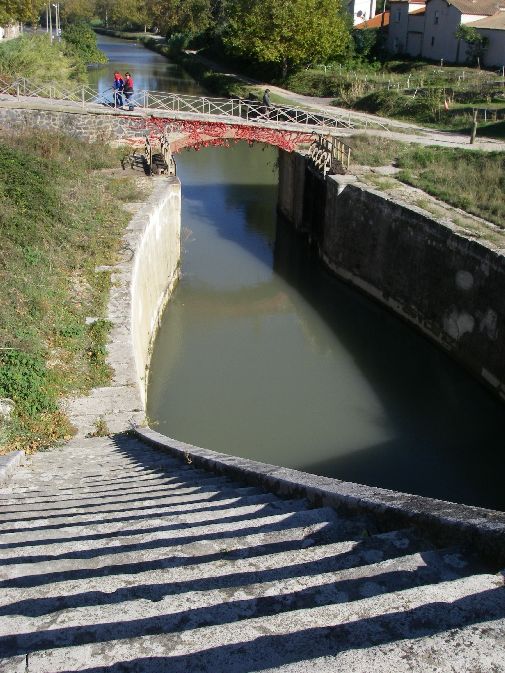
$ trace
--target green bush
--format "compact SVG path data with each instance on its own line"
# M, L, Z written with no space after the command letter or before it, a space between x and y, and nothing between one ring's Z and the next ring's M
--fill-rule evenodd
M107 62L107 56L97 46L96 34L89 25L82 23L70 24L65 27L62 32L62 36L66 47L66 51L80 61L85 65L93 63L103 63Z
M17 412L33 417L42 412L55 411L56 407L54 393L51 389L47 370L43 359L38 356L16 350L0 350L0 396L10 398L15 402Z
M83 82L86 78L85 69L81 61L75 54L65 53L65 46L63 42L51 41L48 35L33 34L35 35L24 35L19 38L0 44L0 76L11 79L16 79L22 77L38 82L45 82L54 81L62 84L77 79Z

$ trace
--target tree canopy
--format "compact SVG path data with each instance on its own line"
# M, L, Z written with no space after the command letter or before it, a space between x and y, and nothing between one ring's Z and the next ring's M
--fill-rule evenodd
M36 21L40 11L45 4L43 0L3 0L0 3L0 25L4 25L15 22L32 22Z
M312 62L322 62L343 56L349 48L351 41L348 19L339 0L285 0L281 2L272 2L272 0L223 0L223 12L225 23L223 41L226 46L241 56L250 56L260 62L270 62L278 65L281 69L283 77L287 74L288 69Z
M195 34L203 32L210 26L212 18L211 6L211 0L150 0L149 5L149 13L152 18L152 22L159 28L161 32L166 34L175 33L186 33Z

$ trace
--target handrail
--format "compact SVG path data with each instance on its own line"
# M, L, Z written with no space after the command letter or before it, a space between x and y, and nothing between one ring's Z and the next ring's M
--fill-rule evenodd
M259 101L235 98L216 98L205 96L196 96L158 91L138 90L128 101L135 109L174 113L178 116L191 115L202 115L214 117L218 121L241 123L247 122L262 123L272 126L310 127L312 132L328 134L337 129L351 129L363 124L339 116L310 110L295 106L278 105L267 107ZM117 105L112 87L101 91L84 85L69 87L56 82L34 84L23 77L12 81L0 78L0 97L6 96L18 99L42 98L54 101L63 101L68 104L84 107L94 104L107 106L113 109L121 109Z

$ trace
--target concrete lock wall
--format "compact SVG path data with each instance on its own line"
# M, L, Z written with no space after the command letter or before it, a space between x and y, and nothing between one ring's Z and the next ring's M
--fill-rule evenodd
M147 379L151 348L163 310L179 277L180 255L181 190L180 181L175 177L162 178L154 193L142 211L142 218L145 223L140 237L136 245L131 278L131 330L135 364L141 392L142 402L145 409Z
M317 196L325 202L321 205L310 202L315 178L308 169L305 156L280 152L280 183L279 208L282 214L316 240L323 260L338 276L369 294L390 308L431 337L461 363L505 399L505 293L505 259L502 253L452 230L450 225L432 218L426 211L400 203L358 182L345 184L338 175L327 178L322 198L319 186ZM314 221L314 214L320 216L322 221ZM300 217L300 203L304 205Z

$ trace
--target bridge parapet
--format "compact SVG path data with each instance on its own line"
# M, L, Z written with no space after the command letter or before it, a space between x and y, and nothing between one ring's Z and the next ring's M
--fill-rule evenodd
M203 96L194 96L158 91L140 90L133 95L129 102L135 114L146 115L154 114L158 117L167 116L178 119L190 119L201 118L223 122L230 125L257 124L268 128L283 129L299 131L303 130L322 135L335 134L344 129L353 129L361 124L338 115L333 115L295 106L276 105L268 108L258 101L235 98L218 98ZM125 109L117 105L112 88L100 90L82 85L73 87L67 87L55 82L36 84L24 78L20 78L12 81L0 78L0 100L16 100L36 107L42 102L79 108L93 111L97 108L106 109L113 114L125 114Z

